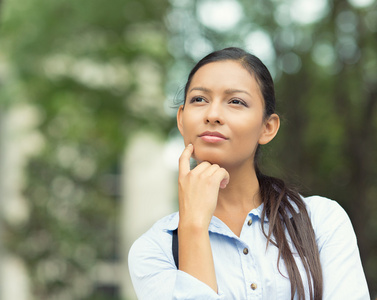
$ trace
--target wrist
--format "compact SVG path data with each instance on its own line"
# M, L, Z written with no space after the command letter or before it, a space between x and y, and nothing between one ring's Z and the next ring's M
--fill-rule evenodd
M194 234L208 233L209 222L204 220L189 218L180 218L178 227L178 231L181 232L190 232Z

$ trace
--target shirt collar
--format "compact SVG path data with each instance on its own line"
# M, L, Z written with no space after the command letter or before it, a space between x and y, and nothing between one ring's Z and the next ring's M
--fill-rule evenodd
M261 219L262 214L264 205L263 202L259 207L255 208L254 209L250 211L248 215L254 219L255 218L259 219L260 221ZM268 222L268 218L269 217L265 216L264 221L265 223Z
M213 216L210 223L209 230L210 232L214 232L224 234L223 230L224 226L224 223L218 218L214 216ZM164 229L167 231L172 231L178 228L179 218L179 213L177 212L173 214L166 221L166 225ZM261 217L263 209L263 202L259 207L255 208L249 212L248 216L250 216L253 220L254 221L257 219L261 220ZM268 218L269 217L265 216L264 223L268 223Z

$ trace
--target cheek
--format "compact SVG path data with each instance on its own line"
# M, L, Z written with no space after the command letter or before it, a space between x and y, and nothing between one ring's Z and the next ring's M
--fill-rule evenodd
M245 123L244 123L238 127L238 130L234 130L233 132L235 133L234 137L236 144L236 145L242 152L246 152L250 153L255 151L256 146L257 147L260 137L262 128L261 127L259 123L257 124L253 124L256 126L252 126L249 120L249 125L245 127Z
M239 122L236 126L232 126L233 130L232 130L237 138L246 142L248 142L259 138L262 129L261 122L260 122L253 120L243 120L243 122Z
M193 124L187 121L184 121L182 124L182 128L181 133L185 142L186 145L193 142L192 140L193 138Z

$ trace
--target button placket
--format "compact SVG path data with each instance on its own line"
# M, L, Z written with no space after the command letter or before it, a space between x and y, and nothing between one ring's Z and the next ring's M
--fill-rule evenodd
M239 252L242 257L241 260L242 268L244 272L244 279L245 287L248 287L248 291L247 293L249 296L254 297L262 291L255 291L257 288L257 284L255 280L258 276L258 272L256 268L256 265L254 261L253 253L249 249L250 245L249 245L241 240L241 243L239 248ZM253 219L249 219L244 224L250 226ZM247 233L252 232L246 229L244 238L247 239Z

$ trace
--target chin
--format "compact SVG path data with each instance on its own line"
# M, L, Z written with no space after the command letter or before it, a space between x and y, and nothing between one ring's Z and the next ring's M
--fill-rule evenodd
M224 164L224 159L218 154L213 151L210 152L206 151L199 151L196 153L194 153L193 158L196 160L198 164L204 161L206 161L212 164L217 164L221 166Z

